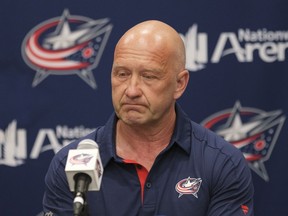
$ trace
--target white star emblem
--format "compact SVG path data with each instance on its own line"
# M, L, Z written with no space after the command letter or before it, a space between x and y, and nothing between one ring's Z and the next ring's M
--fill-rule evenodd
M218 134L224 137L224 139L231 142L231 141L240 140L248 136L248 134L251 130L260 125L261 121L253 121L245 123L242 122L239 112L238 114L237 112L231 124L228 128L220 129L222 130L217 131Z
M56 31L51 36L46 38L45 41L45 46L49 45L53 47L51 48L54 50L65 49L71 47L75 45L77 40L85 35L91 29L85 28L87 29L80 29L73 31L71 31L68 20L69 12L65 10L60 22L57 27Z

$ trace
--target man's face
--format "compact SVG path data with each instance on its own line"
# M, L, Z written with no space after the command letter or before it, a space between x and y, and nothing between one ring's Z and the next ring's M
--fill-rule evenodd
M175 98L174 94L177 84L176 80L177 80L175 71L168 67L169 64L166 58L165 51L146 48L144 49L135 48L134 46L130 46L116 49L111 77L112 89L112 100L115 111L118 117L127 124L132 125L149 125L155 123L163 122L164 118L169 118L168 115L174 108L174 104Z

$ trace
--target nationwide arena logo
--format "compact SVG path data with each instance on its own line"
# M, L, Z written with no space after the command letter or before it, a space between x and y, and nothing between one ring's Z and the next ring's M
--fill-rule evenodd
M112 24L109 24L109 19L107 18L96 20L81 16L70 15L69 11L67 9L63 12L62 16L50 19L41 23L31 30L26 36L22 44L22 56L27 65L37 72L31 85L35 87L50 75L67 75L76 74L90 86L95 90L97 87L96 82L93 75L92 70L98 66L100 60L113 26Z
M16 120L14 120L4 129L0 128L0 166L3 165L11 167L16 167L25 164L27 159L38 159L41 154L51 150L56 154L60 149L73 141L90 133L95 129L93 128L87 128L82 125L73 127L69 127L66 125L58 125L54 128L42 128L38 130L36 137L32 137L32 141L31 139L28 143L28 130L24 128L20 128L16 125L18 124Z
M238 62L243 63L253 62L259 60L268 63L272 63L277 61L282 62L286 60L286 52L288 45L288 30L282 30L272 31L265 28L261 29L252 30L248 28L241 28L236 32L222 32L218 38L216 44L209 44L208 38L208 34L203 32L198 32L198 24L193 24L185 34L180 34L185 44L186 50L186 68L190 71L198 71L205 68L208 63L219 63L222 58L232 55L235 57ZM211 56L208 55L208 44L211 48Z
M248 162L251 169L266 181L269 181L269 177L265 168L264 164L270 157L283 125L286 117L283 115L282 111L278 110L267 112L254 108L246 107L242 107L239 101L237 101L232 109L224 110L216 113L204 120L201 124L205 127L210 129L241 150L244 156Z

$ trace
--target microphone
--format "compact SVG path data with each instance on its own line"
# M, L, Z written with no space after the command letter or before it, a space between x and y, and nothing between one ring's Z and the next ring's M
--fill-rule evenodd
M94 141L90 139L84 139L78 144L77 149L70 149L68 155L66 163L65 170L70 190L75 193L75 197L73 203L74 212L74 216L79 216L85 211L86 201L86 195L87 191L99 191L102 179L103 173L103 168L100 156L98 144Z

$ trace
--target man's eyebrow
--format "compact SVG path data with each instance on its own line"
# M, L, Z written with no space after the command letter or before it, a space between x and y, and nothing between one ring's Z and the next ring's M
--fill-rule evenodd
M111 68L114 70L115 69L127 69L127 67L120 65L115 65Z

